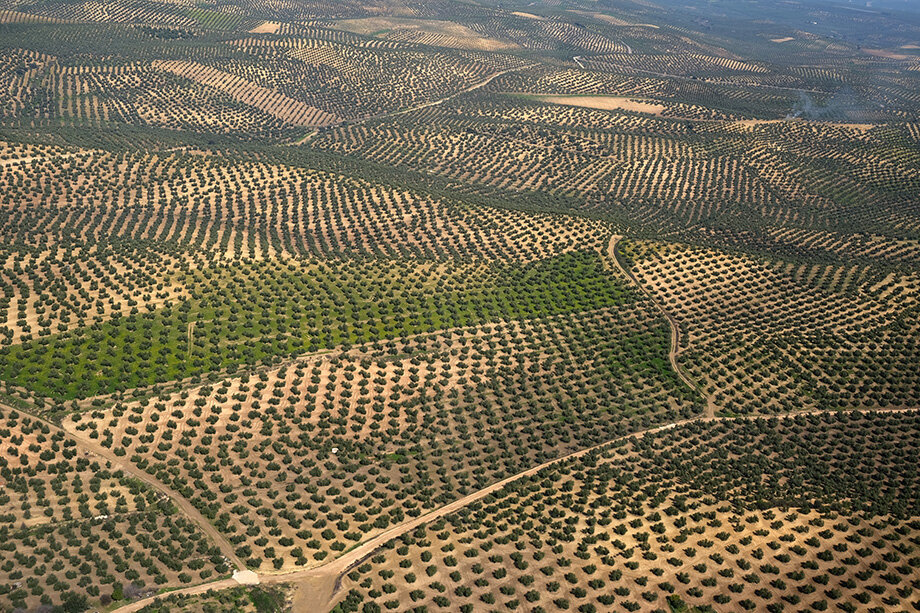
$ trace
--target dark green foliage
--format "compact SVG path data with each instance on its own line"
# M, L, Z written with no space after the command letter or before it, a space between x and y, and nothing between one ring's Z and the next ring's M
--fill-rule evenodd
M188 285L194 298L150 314L116 318L103 324L0 350L0 371L5 377L44 394L69 398L107 393L285 356L450 327L471 325L501 319L523 319L611 306L629 299L630 291L604 271L597 255L577 252L522 267L496 265L476 272L462 269L441 279L444 285L406 288L404 277L390 275L394 267L412 275L416 267L395 262L369 261L349 265L323 264L288 266L257 264L189 274Z

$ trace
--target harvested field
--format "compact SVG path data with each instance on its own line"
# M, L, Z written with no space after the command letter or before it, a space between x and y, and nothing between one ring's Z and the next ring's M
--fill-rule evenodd
M277 34L281 27L280 23L269 21L267 21L249 30L249 33L256 34Z
M895 60L908 60L913 59L917 56L899 53L895 51L883 49L874 49L864 48L863 51L872 56Z
M661 104L615 96L534 96L538 100L549 103L603 110L621 110L658 115L664 111L665 106Z

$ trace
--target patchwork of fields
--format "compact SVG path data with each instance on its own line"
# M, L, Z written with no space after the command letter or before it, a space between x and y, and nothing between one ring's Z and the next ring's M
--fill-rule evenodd
M891 0L858 11L822 3L626 1L219 2L0 0L0 612L459 611L908 611L920 609L920 124L920 13Z

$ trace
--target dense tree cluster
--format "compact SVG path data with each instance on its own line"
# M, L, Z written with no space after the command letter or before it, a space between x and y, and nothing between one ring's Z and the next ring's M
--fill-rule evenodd
M490 321L519 319L595 310L626 301L631 292L608 273L598 253L580 251L526 265L463 265L355 259L333 261L243 262L218 269L181 266L178 273L181 286L188 288L189 298L122 318L119 312L110 321L0 349L0 371L8 380L56 398L85 397L209 373L214 371L353 344Z

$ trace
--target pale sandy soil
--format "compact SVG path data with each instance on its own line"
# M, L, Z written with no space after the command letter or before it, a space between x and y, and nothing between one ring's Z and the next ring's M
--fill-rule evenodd
M659 27L652 23L632 23L630 22L611 15L606 15L603 13L592 13L588 11L571 11L571 12L601 20L606 22L613 26L617 26L637 28L653 28L657 30Z
M744 127L752 127L760 125L780 123L784 123L792 121L806 121L799 119L790 120L788 119L747 119L734 122L734 125ZM818 122L824 125L858 130L864 132L874 127L874 124L834 122Z
M912 59L913 56L905 54L900 54L889 50L881 49L870 49L864 48L863 51L872 56L898 60L905 60Z
M543 101L558 104L604 110L625 110L659 115L665 110L665 105L636 100L624 97L608 96L551 96L536 96Z
M546 462L511 476L432 511L400 523L368 540L321 566L291 572L259 575L259 583L277 584L282 583L292 584L295 590L291 597L293 611L326 611L337 594L349 588L349 580L344 577L345 573L369 557L387 542L420 526L437 520L482 499L524 476L532 476L549 467L562 462L579 458L601 449L615 441L631 438L642 438L647 435L671 429L691 422L732 420L732 417L705 417L670 423L620 437ZM224 579L210 584L174 590L175 594L199 594L209 589L220 590L238 586L238 582L231 579ZM159 594L118 607L113 613L131 613L162 598ZM779 419L820 414L827 411L796 411L772 417ZM916 409L892 409L891 413L909 412ZM751 546L761 546L764 537L759 537ZM764 525L762 520L750 529Z
M196 62L160 60L155 60L150 64L153 68L171 73L217 89L238 101L256 108L293 125L308 126L323 126L338 122L336 117L319 109L310 106L299 100L292 99L280 91L263 87L256 83L229 73Z
M826 124L829 125L844 128L848 128L858 130L864 132L874 127L874 124L856 123L851 123L831 122Z
M611 25L625 27L646 27L656 29L660 28L657 25L648 23L632 23L616 17L602 13L586 11L573 10L568 12L570 12L591 17L605 22Z
M784 119L772 119L768 120L764 119L746 119L734 122L734 125L745 127L751 127L759 125L778 123L782 123L788 121Z
M571 11L571 12L582 15L589 16L615 26L628 26L630 23L619 18L601 13L585 11Z
M393 31L408 31L440 37L440 42L448 46L462 48L490 51L508 49L516 46L504 41L483 36L463 25L447 21L433 20L412 19L393 17L372 17L368 18L339 20L332 24L333 28L363 35L375 35Z
M273 34L277 33L281 26L281 24L276 22L266 21L260 25L250 30L249 29L249 33L255 34L259 34L264 33Z
M0 23L65 23L65 20L39 15L29 13L25 13L11 10L0 10Z
M781 38L771 39L771 42L778 43L783 43L788 42L794 40L794 38L792 37L783 37L785 38Z
M515 11L511 14L521 17L537 20L545 20L545 18L539 16L531 13L523 12L519 11Z

